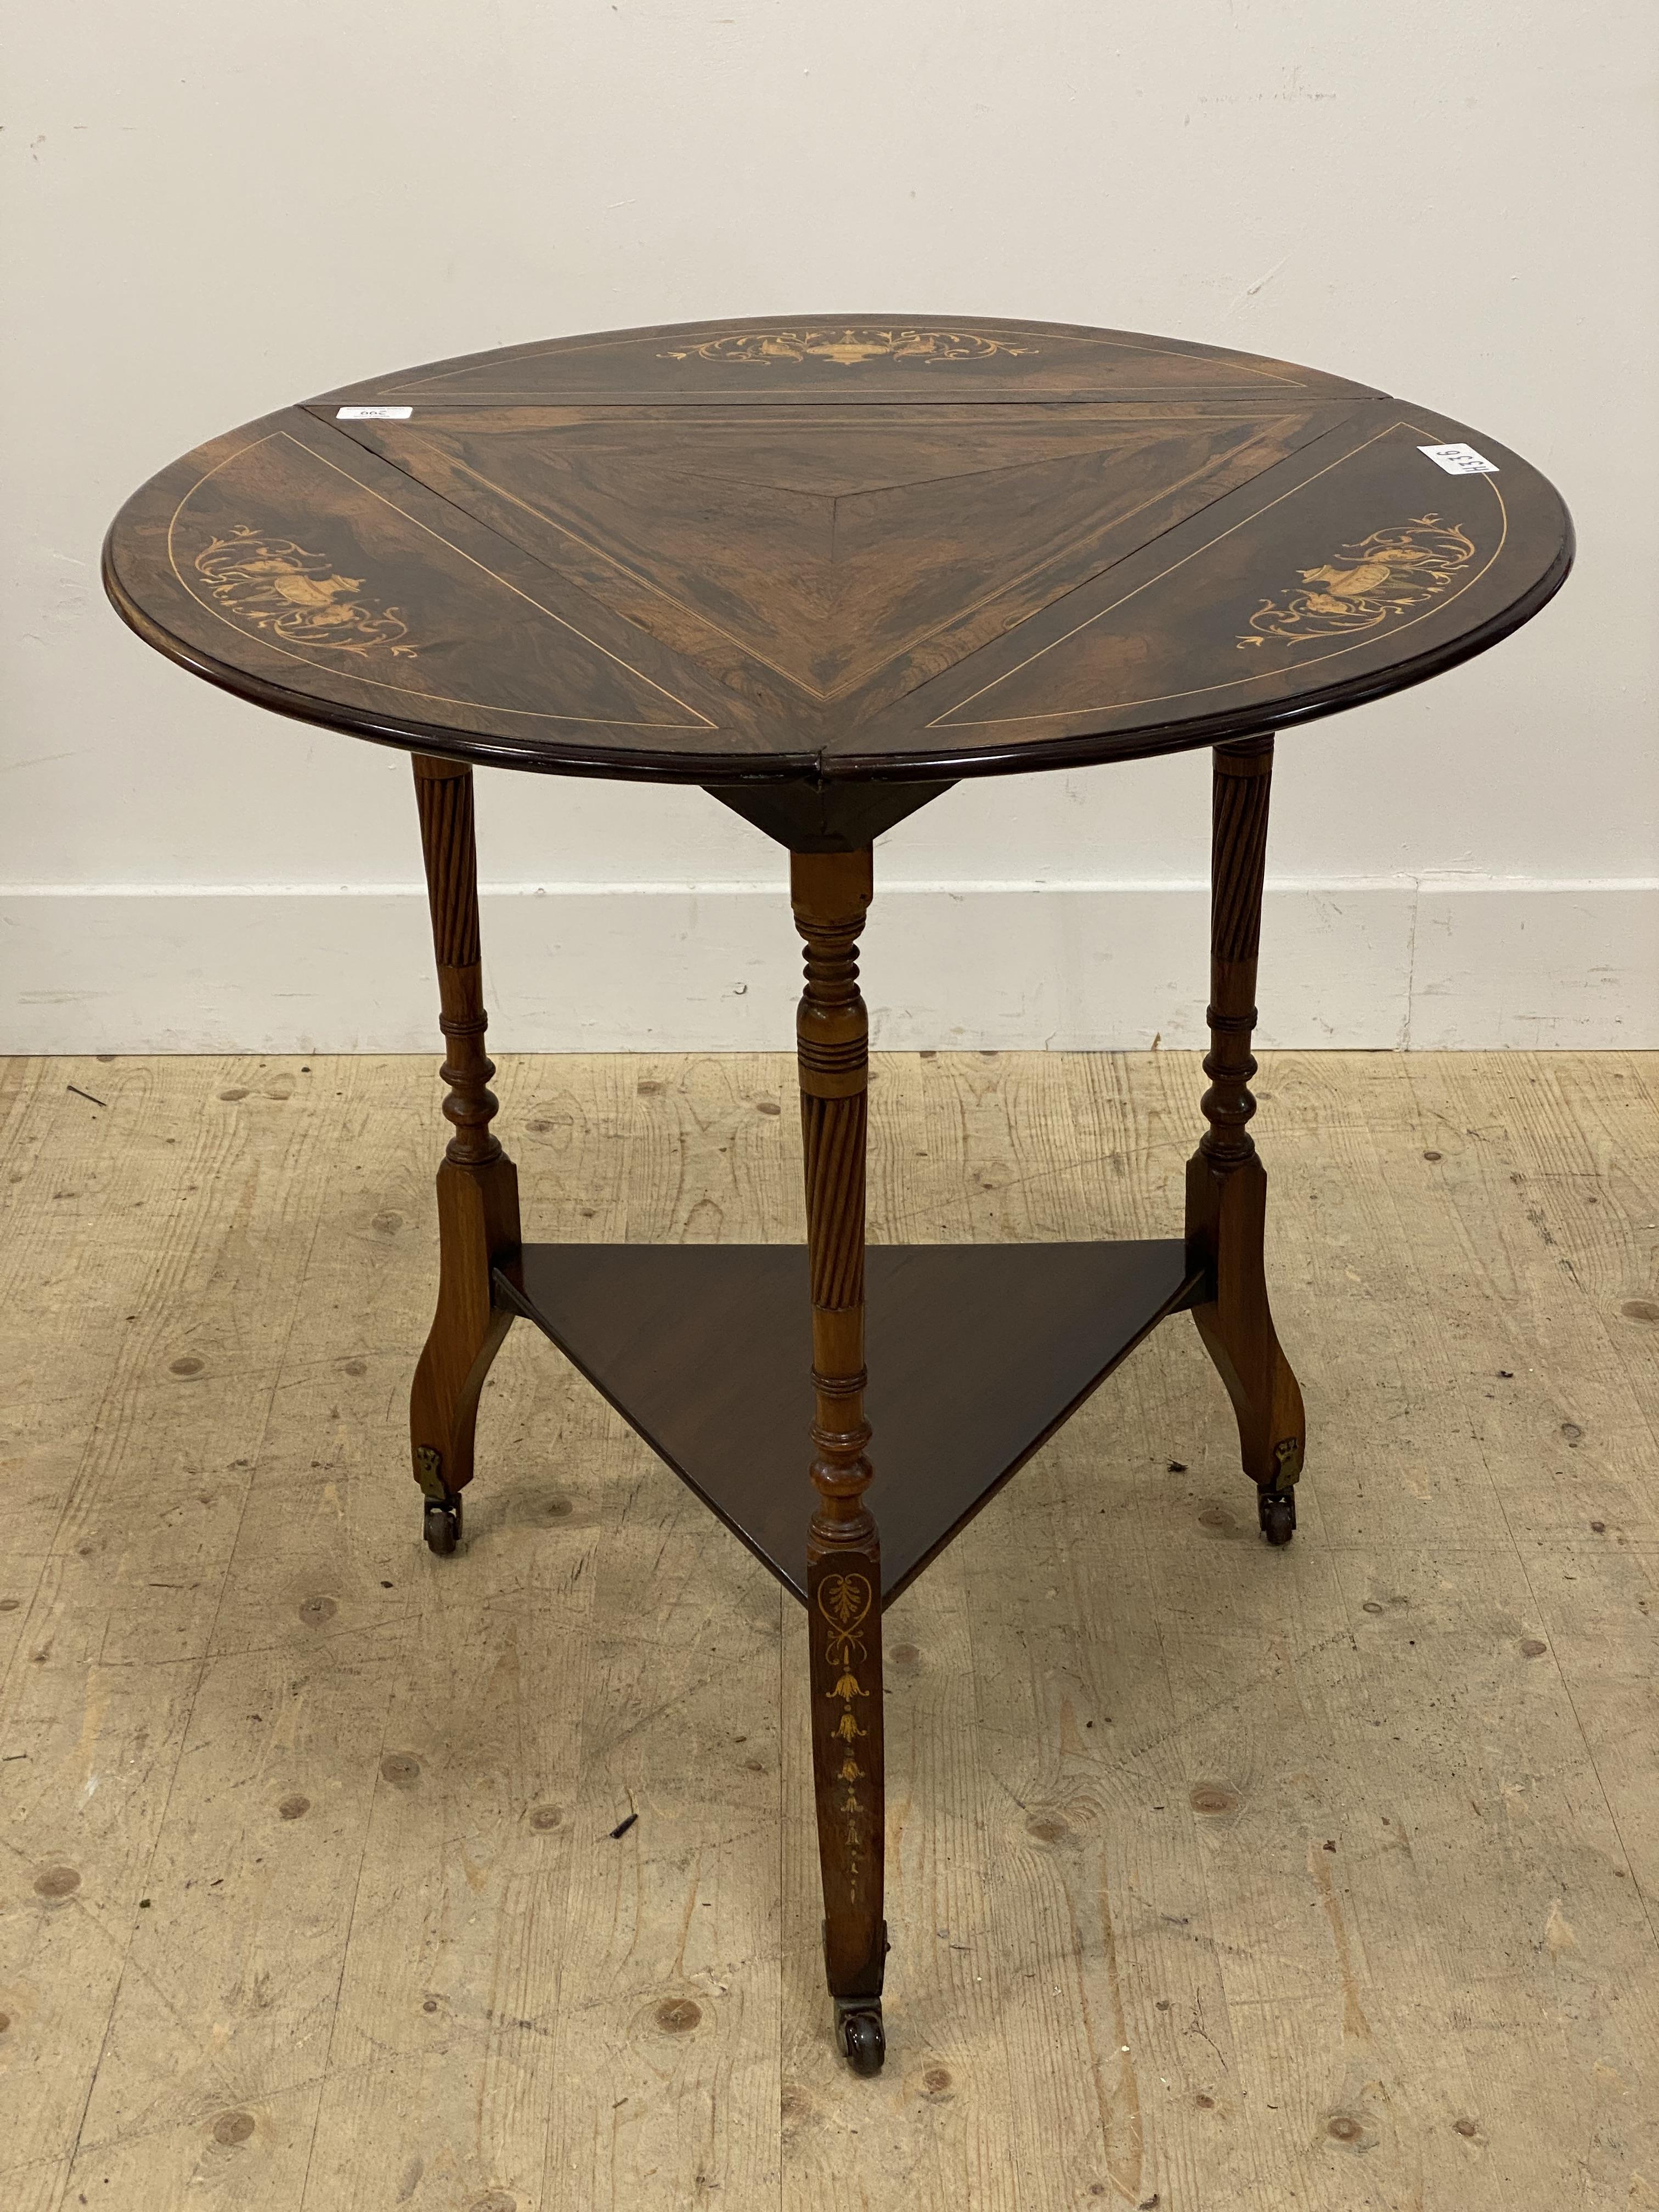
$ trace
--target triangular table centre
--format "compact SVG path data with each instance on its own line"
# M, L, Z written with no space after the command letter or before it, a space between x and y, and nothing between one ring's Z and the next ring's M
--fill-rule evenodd
M349 422L349 435L726 682L736 653L755 660L813 701L842 700L913 659L915 681L933 674L1283 459L1341 414L1328 407L1162 412L1157 419L1124 422L1105 409L976 409L969 419L872 424L865 410L817 409L807 422L730 413L730 421L660 420L641 410L503 410L502 416L418 408L408 422ZM949 629L951 643L916 658Z

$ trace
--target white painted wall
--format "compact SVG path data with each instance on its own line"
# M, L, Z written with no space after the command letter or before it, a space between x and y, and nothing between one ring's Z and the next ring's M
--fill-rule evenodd
M137 482L207 435L311 391L420 359L566 331L709 315L881 307L1039 316L1170 332L1292 357L1372 380L1490 430L1554 477L1577 514L1581 565L1556 605L1496 653L1414 693L1281 739L1261 1005L1269 1042L1466 1045L1659 1043L1659 778L1654 725L1659 9L1638 0L1573 10L1547 0L1405 0L1384 11L1310 0L836 0L290 1L278 11L154 0L143 9L13 10L3 131L5 724L0 768L0 1045L30 1050L428 1046L433 1030L412 807L402 758L270 718L192 683L140 646L104 607L95 571L102 529ZM959 788L884 842L866 974L882 1042L1041 1045L1190 1042L1202 1007L1207 763L1188 757ZM785 1043L794 959L775 848L698 793L486 775L479 805L495 1042L508 1048Z

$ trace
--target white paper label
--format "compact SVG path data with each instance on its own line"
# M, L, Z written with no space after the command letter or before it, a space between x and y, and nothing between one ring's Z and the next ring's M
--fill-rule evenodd
M371 405L343 405L337 410L337 420L387 420L404 421L411 418L412 408L408 406Z
M1498 465L1486 459L1471 447L1464 443L1452 443L1443 445L1424 445L1418 449L1448 474L1498 473Z

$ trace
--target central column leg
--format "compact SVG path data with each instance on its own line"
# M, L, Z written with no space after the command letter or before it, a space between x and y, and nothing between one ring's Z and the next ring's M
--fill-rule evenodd
M857 981L856 944L872 892L872 860L869 848L849 854L792 854L792 898L796 927L805 941L805 987L798 1015L798 1059L802 1104L816 1402L811 1475L819 1498L809 1530L807 1572L812 1747L823 1896L826 1973L842 2048L856 2072L874 2075L885 2056L880 2000L887 1942L884 1911L884 1797L880 1554L876 1524L863 1499L873 1472L865 1452L872 1433L864 1414L864 1265L868 1022Z

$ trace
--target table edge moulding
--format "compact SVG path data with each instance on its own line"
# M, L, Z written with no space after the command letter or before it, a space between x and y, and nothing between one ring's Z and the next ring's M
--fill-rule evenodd
M537 1325L806 1609L826 1971L841 2050L861 2074L884 2057L881 1612L1161 1320L1189 1311L1230 1397L1267 1544L1291 1541L1306 1435L1302 1396L1272 1322L1263 1261L1267 1175L1250 1132L1256 973L1275 731L1401 690L1485 650L1542 607L1571 566L1572 526L1553 486L1485 434L1342 378L1189 342L1001 319L853 314L657 326L500 349L354 384L231 433L166 469L122 508L104 548L106 588L139 636L196 675L279 713L411 752L445 1048L436 1312L411 1385L410 1446L426 1543L441 1557L460 1546L482 1386L514 1319ZM877 837L963 778L1142 757L1212 747L1210 1052L1181 1235L1129 1242L866 1248L868 1022L857 968ZM790 852L790 897L805 968L796 1037L805 1171L805 1246L526 1245L485 1049L472 767L697 783Z

